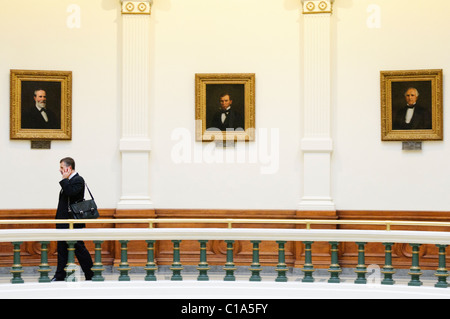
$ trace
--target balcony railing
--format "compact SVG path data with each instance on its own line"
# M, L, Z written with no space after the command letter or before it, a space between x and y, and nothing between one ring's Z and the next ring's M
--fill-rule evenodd
M381 268L382 278L381 285L395 285L393 277L395 270L392 265L392 246L396 243L406 243L412 246L412 255L408 286L422 286L419 253L419 247L423 244L437 245L439 252L438 267L435 272L436 280L435 287L447 289L446 248L450 243L450 232L434 231L391 230L391 226L420 226L435 227L450 227L450 223L438 222L431 222L324 220L284 220L262 219L99 219L95 220L0 220L0 225L16 225L55 224L62 223L70 225L70 229L0 229L0 242L9 242L13 243L14 261L11 270L11 283L16 284L23 283L20 247L23 242L41 242L41 262L38 270L40 274L39 283L49 282L48 247L50 241L67 241L69 249L66 280L71 280L76 269L74 247L77 240L94 241L95 251L92 281L104 281L101 248L103 241L114 240L119 241L121 254L118 281L130 281L129 272L131 268L128 262L128 241L143 240L147 243L147 263L144 267L145 273L145 281L156 281L157 266L154 261L154 246L156 241L168 240L173 242L173 262L171 266L171 281L183 281L183 266L180 259L180 243L184 240L195 240L199 242L200 255L197 281L209 281L209 268L206 251L207 242L211 240L224 240L227 246L227 251L223 277L223 281L236 281L235 273L236 267L233 260L233 245L236 240L248 240L253 244L252 262L249 268L249 281L261 281L261 267L259 257L259 246L262 241L275 241L278 245L278 263L276 267L276 282L286 282L288 269L285 262L285 243L290 242L303 242L305 249L302 282L315 282L311 245L315 242L328 242L331 248L331 262L328 269L329 275L328 283L340 283L341 269L338 258L338 244L342 242L352 242L357 244L358 263L355 269L356 277L354 284L367 284L367 267L365 263L365 244L374 242L383 244L385 248L385 261ZM329 225L332 224L384 226L384 230L330 229L312 229L311 225ZM74 223L101 224L146 224L148 228L96 228L74 229ZM272 224L305 225L303 229L232 228L239 224ZM226 224L227 228L154 228L155 224L182 224Z

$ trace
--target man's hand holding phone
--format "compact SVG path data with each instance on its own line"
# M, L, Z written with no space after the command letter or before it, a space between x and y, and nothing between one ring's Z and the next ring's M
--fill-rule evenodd
M72 171L71 167L67 167L63 169L61 175L62 173L62 178L64 179L68 179L72 173Z

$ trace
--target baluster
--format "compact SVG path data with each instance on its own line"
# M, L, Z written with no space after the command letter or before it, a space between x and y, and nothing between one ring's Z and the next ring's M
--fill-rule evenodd
M128 250L127 246L128 240L119 240L119 241L121 245L121 261L118 269L120 273L120 275L118 279L120 281L130 281L130 277L129 277L128 273L130 269L128 261Z
M435 245L439 248L439 267L434 275L438 277L438 281L435 285L435 287L443 288L447 288L448 286L447 280L448 272L446 268L446 249L447 245L440 245L439 244Z
M48 246L50 242L46 241L42 241L41 244L41 262L39 266L38 272L40 272L40 277L38 281L42 283L47 282L51 282L51 280L48 275L48 274L51 270L51 268L48 264Z
M419 248L422 244L410 244L412 247L412 265L408 274L411 275L411 279L408 284L408 286L420 286L423 284L420 280L420 277L422 273L420 268L419 265Z
M21 263L20 253L21 251L20 247L22 243L23 242L12 242L13 246L13 263L12 267L10 271L14 277L11 279L11 283L16 284L20 283L24 283L24 281L21 276L23 269Z
M145 281L156 281L157 279L155 275L155 272L157 269L156 265L154 261L154 246L155 240L147 240L147 263L144 269L147 273L146 278L145 276Z
M312 263L312 249L311 247L313 243L312 241L304 241L305 249L305 262L303 267L302 270L304 273L304 277L301 282L314 282L314 278L313 278L312 274L315 270Z
M331 262L330 266L328 270L330 273L330 277L328 281L328 283L340 283L340 280L339 275L341 271L340 265L338 263L338 244L340 243L332 241L334 242L329 242L331 246Z
M75 247L76 241L67 241L68 249L67 247L68 253L68 259L67 264L65 269L66 273L66 276L65 281L69 282L73 282L77 281L76 274L77 266L75 263Z
M234 270L236 270L235 263L234 265L233 258L233 248L234 240L224 240L227 245L227 252L226 263L223 269L226 271L226 276L224 277L224 281L235 281Z
M279 247L278 248L278 264L276 270L278 273L278 277L274 280L277 282L287 282L288 278L286 277L286 273L288 269L285 262L285 247L286 241L277 241Z
M251 265L250 270L252 274L250 278L250 281L261 281L260 272L262 270L259 261L259 243L262 241L250 241L253 245L253 260Z
M101 246L103 242L104 241L95 240L93 242L95 246L95 257L94 264L92 268L94 275L92 278L92 281L104 281L105 279L102 275L102 271L104 270L101 258Z
M384 275L384 279L382 280L381 284L388 285L392 285L396 282L392 278L395 271L392 265L392 249L393 243L382 243L385 247L385 264L381 271Z
M210 269L207 262L206 247L208 240L199 240L200 246L200 261L198 265L199 275L197 279L199 281L208 281L209 279L207 272Z
M355 242L358 246L358 264L356 267L355 271L357 274L357 278L354 283L357 284L365 284L367 283L367 279L365 277L366 272L367 274L367 269L365 263L365 248L366 242Z
M182 265L180 261L180 244L181 240L172 240L173 244L173 263L171 267L169 268L172 270L173 274L171 278L172 281L181 281L182 279L181 272L183 269Z

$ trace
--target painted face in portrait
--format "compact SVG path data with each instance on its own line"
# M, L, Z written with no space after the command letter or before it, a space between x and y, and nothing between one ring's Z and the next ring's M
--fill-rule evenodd
M411 106L416 104L417 100L419 95L417 90L415 88L411 88L407 90L405 94L405 97L407 104Z

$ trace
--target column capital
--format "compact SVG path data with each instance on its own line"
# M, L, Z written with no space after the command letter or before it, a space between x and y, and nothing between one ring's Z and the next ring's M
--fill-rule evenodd
M331 14L332 12L332 7L334 0L302 0L303 6L303 14L317 14L326 13Z
M122 6L122 14L143 14L150 15L151 13L151 7L153 3L153 0L121 0Z

